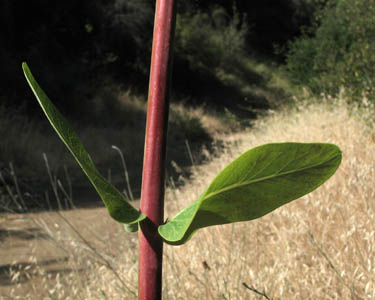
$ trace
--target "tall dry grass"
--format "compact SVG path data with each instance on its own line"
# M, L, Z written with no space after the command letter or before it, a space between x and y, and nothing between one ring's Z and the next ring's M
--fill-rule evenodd
M210 164L199 169L195 180L180 190L170 192L167 202L170 216L177 210L173 206L183 206L196 199L210 180L230 161L239 154L250 148L264 143L288 141L305 142L325 142L338 144L343 151L343 162L337 173L327 183L311 194L281 208L266 216L255 221L205 229L197 233L187 245L178 248L166 247L165 292L165 299L194 299L203 297L209 299L260 299L260 297L245 288L243 282L258 289L274 299L375 299L375 188L375 147L374 134L365 123L371 115L373 108L361 109L350 107L342 100L327 99L328 102L301 106L285 112L272 114L257 123L254 129L229 137L227 153L214 160ZM175 199L181 199L177 204Z
M197 233L188 244L178 247L166 246L164 262L164 299L259 299L263 297L245 288L243 282L274 299L375 299L375 196L374 186L375 178L375 145L373 132L366 122L374 108L351 108L342 100L327 99L321 103L302 105L287 111L275 113L257 122L254 129L227 137L227 146L224 154L204 166L196 167L195 177L182 188L167 191L167 216L171 217L179 210L197 198L207 185L222 168L236 156L250 148L264 143L288 141L305 142L325 142L338 144L343 151L343 162L335 176L313 193L283 207L264 217L254 221L204 229ZM93 299L98 286L106 287L107 299L127 299L126 294L122 294L106 283L112 277L95 276L89 289ZM119 264L120 272L130 280L136 290L136 271L129 274L128 270L135 268L135 261L133 266ZM124 257L131 255L136 259L136 254L128 253Z
M223 154L203 166L196 166L191 180L180 188L166 190L166 217L172 218L175 213L196 199L218 172L235 157L252 147L265 143L287 141L336 143L343 151L343 161L337 173L324 185L312 193L281 208L262 218L249 222L207 228L200 231L185 245L177 247L165 245L164 268L164 299L262 299L262 297L246 288L243 283L258 290L273 299L375 299L375 150L374 131L367 125L374 108L357 108L348 106L344 100L327 99L313 104L300 105L287 111L272 113L258 121L252 129L225 137L226 147ZM99 259L93 259L83 285L78 272L62 285L60 277L56 282L60 284L49 299L136 299L137 287L137 266L136 235L124 236L120 225L112 226L119 234L115 236L117 242L123 235L123 242L116 248L117 256L110 257L111 267L101 263ZM112 248L112 240L107 240L107 247ZM81 287L73 293L73 286ZM40 299L35 295L28 299ZM80 247L74 246L76 253ZM120 274L120 281L116 274Z

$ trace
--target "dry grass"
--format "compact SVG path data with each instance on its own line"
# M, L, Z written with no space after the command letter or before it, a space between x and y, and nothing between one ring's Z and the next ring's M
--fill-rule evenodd
M242 286L243 282L260 290L265 289L267 294L274 299L375 299L375 293L375 227L374 223L375 211L374 193L375 171L375 145L373 137L367 126L355 116L365 117L366 111L350 110L344 102L337 101L331 104L316 104L281 113L274 114L258 122L255 130L233 136L228 139L237 146L226 149L229 152L198 171L199 176L193 183L180 191L170 191L179 194L168 198L170 204L175 198L182 199L187 203L194 200L214 176L221 169L234 157L248 149L263 143L287 141L310 142L326 142L338 144L343 151L343 163L336 175L326 184L313 193L282 208L256 221L201 230L187 245L177 248L166 247L166 286L171 299L195 299L204 295L208 299L246 299L258 297Z
M343 162L337 173L327 183L311 194L289 204L260 219L250 222L207 228L200 231L185 245L179 247L165 246L164 269L164 299L262 299L262 297L244 287L244 283L263 292L273 299L375 299L375 163L375 144L373 132L364 121L374 108L362 109L349 108L344 101L329 99L312 105L303 105L287 111L274 113L257 122L252 130L227 136L225 152L205 166L196 166L192 180L179 189L169 189L166 196L167 210L166 216L171 217L178 211L196 199L218 172L236 156L250 148L264 143L287 141L336 143L343 151ZM110 225L116 233L107 243L107 250L103 247L96 247L96 251L108 259L109 266L95 255L87 255L93 252L84 244L64 243L65 247L75 253L68 259L71 264L82 265L84 260L90 267L89 271L78 273L46 281L43 294L52 299L136 299L137 273L136 235L124 235L119 225ZM41 299L42 288L39 294L31 293L29 297L24 294L18 299ZM69 231L63 235L73 240L80 239ZM62 229L53 233L55 240L60 241L57 232L63 233ZM107 254L115 248L116 256ZM122 242L112 245L124 236ZM121 274L121 281L116 274Z
M117 187L122 188L123 182L123 171L120 159L117 152L112 149L112 144L120 148L127 162L131 183L135 197L140 195L146 115L147 102L139 96L135 96L131 92L115 91L99 94L92 100L92 106L80 120L68 120L73 126L100 171L105 175L110 176L112 181ZM61 179L65 179L65 171L68 170L73 187L83 193L85 189L89 190L86 177L64 145L53 130L46 118L38 119L28 119L26 113L21 110L12 110L0 105L0 136L2 137L0 151L0 171L7 181L12 181L13 171L9 163L11 162L20 184L22 192L31 195L26 203L35 202L42 204L43 193L50 188L49 178L47 174L42 153L47 153L50 169ZM168 156L167 166L168 174L178 179L171 164L172 160L183 167L190 166L190 160L186 148L186 141L190 143L195 161L200 161L200 154L202 147L209 147L214 137L233 128L234 122L229 121L222 123L229 118L218 118L218 113L209 113L200 107L194 107L185 108L182 104L172 103L170 107L170 116ZM3 187L0 182L0 212L4 204L1 197L3 193ZM35 203L28 208L33 208L39 204Z

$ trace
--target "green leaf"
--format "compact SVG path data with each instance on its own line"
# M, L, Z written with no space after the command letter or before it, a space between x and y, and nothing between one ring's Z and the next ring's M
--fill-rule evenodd
M209 226L251 220L261 217L281 206L310 192L318 187L334 174L341 162L341 150L336 146L331 144L311 143L276 143L264 145L254 148L243 154L227 166L211 183L207 189L198 199L167 223L158 227L159 233L168 244L179 245L187 242L196 230Z
M23 63L22 66L25 76L38 101L52 126L70 151L92 184L103 201L111 217L117 221L123 223L138 225L136 224L147 217L142 214L128 203L124 195L112 185L99 173L89 155L76 134L61 114L47 96L36 81L26 63ZM138 226L126 226L133 232Z

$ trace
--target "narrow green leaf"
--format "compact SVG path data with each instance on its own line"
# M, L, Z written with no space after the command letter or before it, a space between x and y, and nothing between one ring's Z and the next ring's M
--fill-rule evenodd
M110 215L118 222L130 224L136 224L146 217L130 205L123 194L112 185L99 173L89 155L85 149L77 135L47 96L36 81L26 63L23 63L22 66L25 76L39 103L51 124L54 129L70 151L92 184L103 201ZM133 231L138 227L136 226L125 227Z
M261 217L281 206L310 192L318 187L334 174L341 162L341 151L336 145L316 143L276 143L264 145L254 148L243 154L227 166L212 182L200 198L181 212L166 224L159 226L159 233L167 243L178 245L182 244L189 240L192 235L196 230L209 226L243 221L247 221Z

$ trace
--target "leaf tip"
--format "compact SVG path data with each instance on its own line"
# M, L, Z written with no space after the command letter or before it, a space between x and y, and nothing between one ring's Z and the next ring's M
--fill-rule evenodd
M27 63L26 62L22 62L22 68L24 72L27 72L25 71L29 69Z

